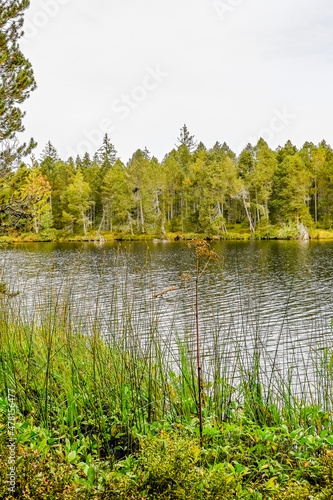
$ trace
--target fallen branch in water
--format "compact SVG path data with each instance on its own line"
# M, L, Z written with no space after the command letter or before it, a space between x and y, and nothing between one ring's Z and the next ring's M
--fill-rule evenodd
M168 289L158 293L153 296L153 298L157 298L157 297L162 295L166 293L174 290L178 288L174 286Z

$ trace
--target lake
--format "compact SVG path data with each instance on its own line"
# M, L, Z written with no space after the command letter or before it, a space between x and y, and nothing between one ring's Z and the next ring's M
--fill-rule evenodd
M259 357L261 370L268 376L272 369L283 378L291 368L295 371L291 382L300 390L305 384L316 384L320 375L318 365L326 348L332 348L333 242L271 241L232 242L215 242L210 247L220 255L220 260L208 267L199 284L200 330L204 372L209 376L213 359L223 365L225 378L232 378L238 359L247 370L253 367L255 351ZM179 278L183 273L195 276L195 261L185 242L114 242L102 244L73 244L41 243L0 246L0 263L4 280L10 285L11 291L20 291L20 295L11 302L20 306L20 313L28 319L55 307L70 309L73 325L88 333L97 325L106 337L130 332L137 342L144 342L153 335L162 339L165 356L176 357L179 343L186 344L191 352L194 348L195 323L193 311L194 281L180 282ZM172 287L177 288L154 299L154 295Z

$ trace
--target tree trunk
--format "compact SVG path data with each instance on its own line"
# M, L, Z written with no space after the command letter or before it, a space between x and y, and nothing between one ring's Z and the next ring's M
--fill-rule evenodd
M315 208L315 222L317 225L317 207L318 203L317 196L317 178L315 178L315 190L314 194Z
M103 227L105 216L105 211L103 207L103 210L101 222L99 226L98 231L101 231L102 226Z
M163 237L165 234L165 219L164 214L162 214L161 219L161 230Z
M134 234L132 224L132 220L129 212L128 215L128 219L131 233L132 237Z
M242 199L243 197L243 202L246 213L249 221L250 229L254 234L255 232L255 230L252 223L251 216L248 210L246 202L245 194L243 194Z
M156 197L157 198L156 203L157 201L157 206L158 212L160 216L161 220L161 231L164 236L165 232L165 201L163 201L162 207L162 211L161 211L158 198L158 194Z
M182 232L184 231L184 227L183 214L183 192L181 195L181 222Z
M81 212L83 224L84 234L85 235L87 234L86 219L85 213L83 211Z
M34 225L35 233L38 234L39 232L38 217L35 213L34 220Z
M143 206L142 203L141 194L140 196L140 209L141 225L141 229L142 233L145 233L144 220Z

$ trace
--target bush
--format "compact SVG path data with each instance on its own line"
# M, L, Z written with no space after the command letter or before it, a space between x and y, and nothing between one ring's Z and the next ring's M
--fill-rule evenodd
M159 499L168 500L181 500L186 498L220 500L237 497L236 493L242 489L237 478L227 473L223 463L213 467L208 467L197 439L183 436L173 432L162 431L155 436L146 437L141 443L141 451L137 458L129 457L115 466L117 470L110 475L107 498L114 499L142 499L155 500Z
M10 500L19 498L27 500L51 500L74 499L79 498L83 500L87 497L87 488L83 485L76 482L75 479L76 471L73 465L66 463L59 458L58 460L52 460L52 456L39 453L38 450L34 450L20 446L17 447L17 460L15 468L15 488L16 492L13 494L9 492L8 486L5 482L9 471L8 454L2 442L0 458L0 498Z

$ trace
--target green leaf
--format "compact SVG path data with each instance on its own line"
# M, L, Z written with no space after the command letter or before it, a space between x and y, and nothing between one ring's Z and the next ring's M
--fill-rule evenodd
M76 457L76 452L77 451L73 450L68 454L68 460L70 463L74 461Z
M235 473L235 469L233 465L229 463L227 466L229 470L233 473Z
M236 466L236 471L238 474L242 473L245 469L245 467L240 464L237 463Z
M68 453L69 452L71 448L70 441L69 442L68 438L66 438L65 443L65 449Z
M46 448L47 444L47 439L45 439L39 443L38 447L38 451L40 451L40 452L44 450Z
M125 433L118 433L115 437L115 439L117 439L125 435Z
M333 436L328 436L326 439L328 443L329 444L333 446Z
M275 481L278 478L275 476L273 477L267 482L265 486L266 486L266 489L272 489L276 488Z
M89 466L88 472L87 477L88 475L88 481L90 485L93 485L95 480L96 474L96 473L93 467Z

